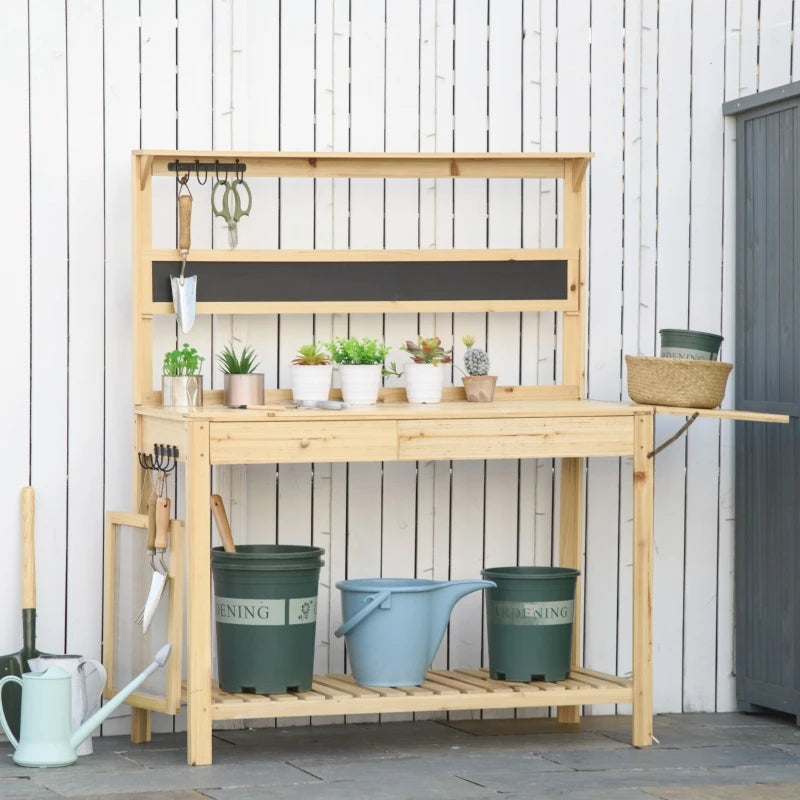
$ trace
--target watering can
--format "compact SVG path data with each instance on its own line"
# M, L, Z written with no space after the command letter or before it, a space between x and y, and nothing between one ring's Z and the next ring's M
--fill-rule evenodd
M348 657L357 683L369 686L413 686L422 684L444 635L453 607L459 599L476 590L497 586L493 581L481 580L438 581L422 579L357 579L340 581L336 585L341 591L344 622L335 632L336 637L346 636Z
M158 651L150 665L98 711L87 720L73 733L71 729L72 695L72 675L59 666L51 666L41 672L24 673L22 679L12 675L0 680L0 693L4 683L8 681L19 683L22 687L21 721L19 742L12 734L3 709L0 704L0 724L15 749L13 759L17 765L29 767L53 767L70 765L77 760L76 748L137 688L156 670L165 664L171 652L171 645L167 644Z
M71 674L71 730L75 731L91 716L99 710L103 691L107 677L106 670L100 662L77 655L56 655L44 654L36 658L29 659L28 664L30 672L41 672L55 665ZM91 734L75 748L77 756L90 755L93 751Z

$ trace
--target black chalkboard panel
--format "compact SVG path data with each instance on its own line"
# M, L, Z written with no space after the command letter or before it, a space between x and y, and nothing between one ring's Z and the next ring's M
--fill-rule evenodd
M185 275L198 275L197 302L303 302L360 301L567 300L567 260L495 261L380 261L344 262L295 261L233 262L188 262ZM172 302L170 276L179 274L181 263L174 261L153 261L153 302Z

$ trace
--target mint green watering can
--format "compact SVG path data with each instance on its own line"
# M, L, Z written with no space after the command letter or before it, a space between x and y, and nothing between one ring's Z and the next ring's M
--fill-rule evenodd
M166 663L171 651L171 645L167 644L158 651L150 665L73 733L71 727L72 679L70 673L58 666L52 666L41 672L30 672L23 674L22 679L12 674L0 680L0 697L4 683L10 681L19 683L22 687L21 720L19 742L12 734L3 709L0 703L0 725L15 749L13 759L17 765L28 767L51 767L72 765L77 759L76 748L137 688L155 671Z

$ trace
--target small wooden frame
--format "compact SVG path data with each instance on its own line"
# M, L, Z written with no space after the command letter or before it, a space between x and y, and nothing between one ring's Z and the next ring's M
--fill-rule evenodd
M183 636L184 572L184 523L178 519L170 522L169 561L169 580L164 590L168 597L168 640L172 645L172 650L165 668L167 675L165 696L160 698L140 693L132 693L125 702L135 708L175 715L180 710ZM117 606L117 590L115 576L118 553L118 543L119 529L125 527L134 529L142 534L141 558L146 559L145 539L148 526L148 515L109 511L106 516L104 568L105 588L103 616L104 636L103 662L109 677L103 694L106 700L112 699L122 687L114 686L116 652L115 639L116 630L115 613Z

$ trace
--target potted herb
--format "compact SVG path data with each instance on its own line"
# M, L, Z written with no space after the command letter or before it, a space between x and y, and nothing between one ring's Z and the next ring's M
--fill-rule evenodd
M441 401L445 371L442 365L452 363L452 348L445 350L439 337L427 337L418 336L417 341L408 340L400 347L409 354L411 361L403 366L403 371L405 376L407 400L412 403L437 403Z
M293 400L298 406L304 403L311 404L320 401L328 400L333 368L330 354L320 344L308 344L300 347L291 364L291 377Z
M338 338L326 345L334 363L338 365L343 401L351 405L371 405L376 403L382 375L384 361L389 351L388 347L373 338Z
M467 349L464 355L464 364L467 374L462 379L468 401L492 401L497 379L497 376L489 375L489 358L487 352L481 348L473 347L475 340L473 336L466 334L461 341L466 345Z
M191 407L200 407L203 403L203 377L200 371L205 358L199 355L196 349L185 343L181 348L170 351L165 354L162 369L162 405L166 407L186 408Z
M262 405L264 401L264 374L254 372L259 363L254 350L251 346L243 345L241 352L237 354L233 344L229 342L216 357L217 363L224 376L224 404L229 407L239 408L256 405Z

